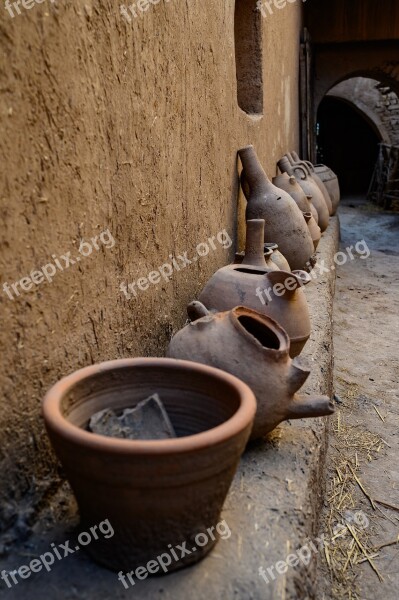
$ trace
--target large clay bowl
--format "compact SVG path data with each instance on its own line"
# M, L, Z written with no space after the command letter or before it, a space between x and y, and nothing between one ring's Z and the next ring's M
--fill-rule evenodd
M256 410L255 396L249 387L234 376L214 368L187 361L157 358L134 358L106 362L84 368L61 380L51 388L44 399L43 410L48 434L75 494L79 507L82 527L86 531L108 518L115 533L106 540L101 534L85 548L94 559L112 569L130 571L146 564L177 545L186 542L191 553L178 560L171 560L170 571L199 560L212 548L218 538L217 529L200 540L193 551L196 534L205 533L219 523L221 510L240 458L250 435ZM90 417L96 412L108 407L118 410L133 406L155 392L159 394L178 436L175 440L136 441L106 437L89 432L86 428Z

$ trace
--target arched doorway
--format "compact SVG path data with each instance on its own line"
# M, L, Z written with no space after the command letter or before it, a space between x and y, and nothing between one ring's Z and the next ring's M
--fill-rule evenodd
M382 140L370 123L362 114L346 101L330 96L326 96L321 103L318 111L317 124L317 161L329 165L338 175L341 188L343 194L366 194L368 189L378 155L378 145Z
M382 142L390 147L399 146L399 98L395 91L385 82L362 76L352 76L339 82L329 90L319 106L317 116L317 160L330 165L339 174L343 193L363 194L367 191L378 156L378 144Z

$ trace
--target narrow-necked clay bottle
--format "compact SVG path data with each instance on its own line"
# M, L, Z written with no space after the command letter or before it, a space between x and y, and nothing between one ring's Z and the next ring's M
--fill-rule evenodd
M317 224L313 217L313 215L309 212L304 212L304 217L307 223L312 236L315 252L317 248L321 238L321 232L320 228Z
M291 176L295 176L298 183L307 196L312 196L312 202L318 213L318 224L322 232L327 229L329 222L329 211L322 193L314 181L308 176L308 172L301 166L293 167L287 157L283 157L278 163L278 166L281 172L284 172Z
M332 200L330 194L327 188L321 179L315 171L313 164L308 161L295 161L290 152L285 154L293 166L302 165L308 172L309 176L313 179L323 195L325 201L329 211L329 213L331 216L333 211Z
M273 259L273 255L274 253L272 249L265 248L264 255L265 266L265 270L269 271L280 270L280 268ZM245 251L235 253L234 264L241 264L245 262Z
M310 259L314 251L312 239L306 223L303 218L301 211L293 199L288 193L273 185L267 176L259 161L253 146L248 146L238 151L243 167L243 191L247 198L246 217L247 221L253 219L265 219L265 236L264 241L273 240L279 247L292 269L302 269Z
M282 189L291 195L302 212L311 212L317 223L318 219L318 214L316 209L311 202L312 197L306 195L294 176L290 176L286 173L281 173L281 174L273 178L273 184Z
M329 415L334 412L334 405L327 396L316 397L300 396L296 394L308 377L311 372L290 359L290 343L286 331L276 322L270 318L244 307L236 307L229 311L206 315L206 309L200 302L193 302L188 308L188 313L192 322L176 334L171 341L167 353L168 357L202 363L229 372L248 384L255 394L257 401L257 411L252 432L251 439L257 439L272 431L282 420Z
M337 176L331 168L326 165L322 164L314 164L309 161L302 161L311 166L312 166L315 172L319 177L322 181L326 187L330 195L332 203L333 209L333 215L334 215L338 207L340 200L340 190L339 181ZM295 162L300 162L301 160L296 152L290 152Z
M291 271L291 268L287 260L284 256L279 249L278 244L272 243L265 243L264 246L265 254L268 250L272 250L271 260L280 270L287 271Z

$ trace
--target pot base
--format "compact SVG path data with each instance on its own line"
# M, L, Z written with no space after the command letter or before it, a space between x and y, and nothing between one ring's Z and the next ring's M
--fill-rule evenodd
M208 529L215 532L215 525L206 527L195 535L200 535L201 545L206 536L208 540L204 546L198 545L192 533L186 532L187 536L180 530L179 535L172 539L168 536L163 539L159 538L159 545L148 545L149 540L156 538L152 532L148 531L148 537L142 540L137 539L136 530L123 526L119 531L115 529L115 538L111 547L107 544L107 540L100 540L94 541L85 549L87 553L94 561L110 570L117 572L123 570L126 574L142 567L148 572L148 576L162 576L168 573L188 567L198 562L210 552L219 540L220 536L213 534L216 539L210 539L210 535L206 533ZM145 547L147 541L147 547L145 552L139 549ZM180 527L181 523L176 523L176 527ZM168 522L168 526L173 524Z

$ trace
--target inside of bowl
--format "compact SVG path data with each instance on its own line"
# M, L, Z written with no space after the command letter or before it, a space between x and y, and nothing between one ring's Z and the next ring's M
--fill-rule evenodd
M69 422L81 428L87 429L90 417L95 413L107 408L111 408L118 413L127 408L132 408L152 394L157 393L164 405L178 438L203 432L222 424L233 416L239 408L241 401L240 393L234 385L213 374L206 374L202 371L182 367L172 368L165 366L150 366L128 366L100 371L82 379L66 390L61 402L60 408L63 415Z

